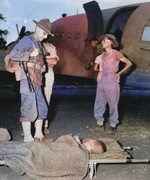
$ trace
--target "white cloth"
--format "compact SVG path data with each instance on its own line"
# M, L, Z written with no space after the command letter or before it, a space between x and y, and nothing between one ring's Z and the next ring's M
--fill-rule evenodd
M7 129L3 128L0 128L0 142L7 141L9 141L11 138Z
M45 84L44 91L47 103L49 104L52 92L53 85L54 83L54 76L53 67L49 66L48 67L48 71L49 72L45 73Z
M100 55L96 57L95 62L95 63L99 64L99 71L102 71L102 60L101 55Z

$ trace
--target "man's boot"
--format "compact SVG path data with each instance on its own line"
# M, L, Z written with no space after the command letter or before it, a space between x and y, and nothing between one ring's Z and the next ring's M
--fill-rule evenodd
M115 134L117 130L116 127L114 127L110 126L110 128L108 132L106 133L109 135L114 135Z
M22 126L24 135L24 142L29 142L34 141L34 140L31 134L31 122L22 122Z

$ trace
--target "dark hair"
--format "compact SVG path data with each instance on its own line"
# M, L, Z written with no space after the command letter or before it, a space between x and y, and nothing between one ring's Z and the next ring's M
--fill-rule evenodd
M90 40L90 42L94 41L98 41L97 37L92 37Z
M97 140L93 143L95 143L95 147L96 148L92 149L91 154L100 154L106 152L107 150L106 146L104 142L99 140ZM102 150L102 152L99 151Z
M106 152L107 150L105 143L102 141L101 140L101 144L103 148L103 152Z

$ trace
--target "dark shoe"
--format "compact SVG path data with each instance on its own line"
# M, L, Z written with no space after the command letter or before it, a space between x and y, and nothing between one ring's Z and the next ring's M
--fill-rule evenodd
M90 70L92 67L92 65L89 65L85 67L85 70Z
M107 133L108 135L112 135L116 133L116 127L111 127L110 125L110 129Z
M104 125L96 125L94 128L90 129L90 131L104 131Z

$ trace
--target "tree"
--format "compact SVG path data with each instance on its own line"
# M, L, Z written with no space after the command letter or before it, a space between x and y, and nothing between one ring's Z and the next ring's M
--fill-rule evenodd
M5 40L5 36L8 34L8 30L0 30L0 48L1 50L5 50L6 48L6 44L7 42ZM6 22L6 18L2 16L4 15L0 13L0 20L2 20Z

